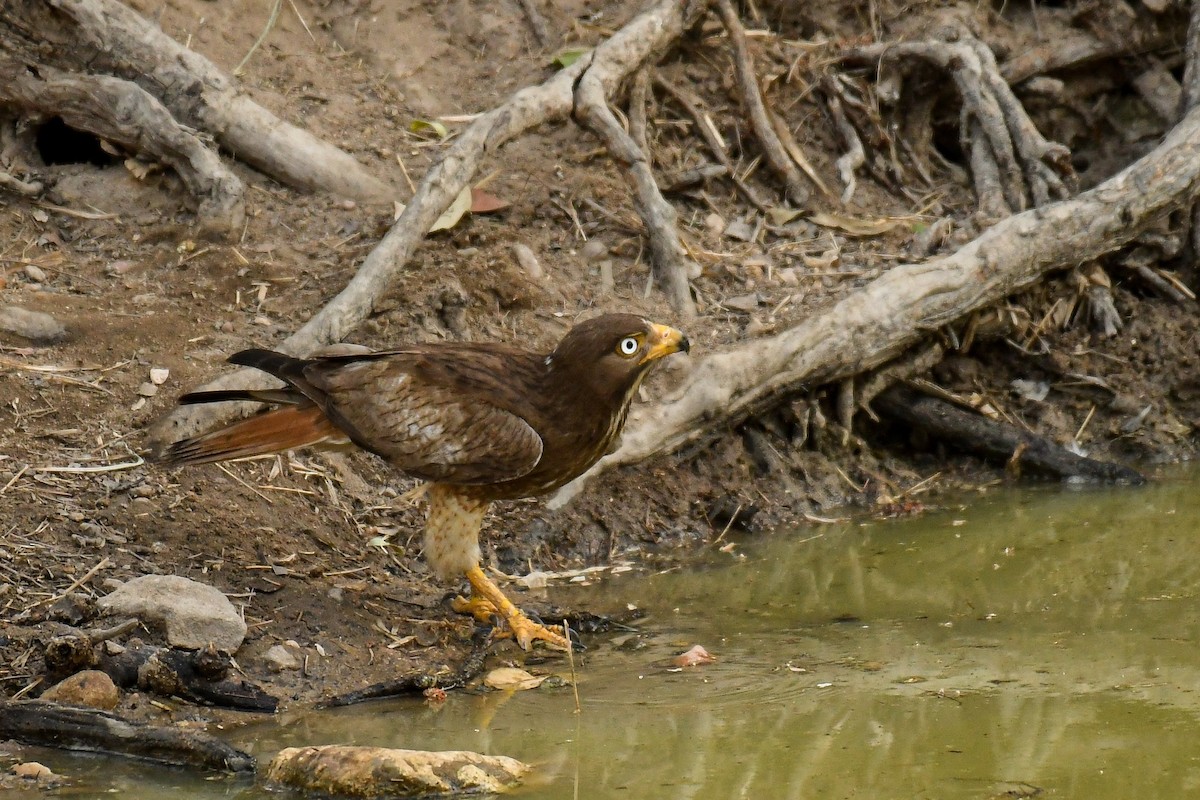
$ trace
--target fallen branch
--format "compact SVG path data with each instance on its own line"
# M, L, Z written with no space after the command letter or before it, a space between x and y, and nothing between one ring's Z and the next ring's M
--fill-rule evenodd
M906 425L927 431L939 440L983 456L999 459L1011 467L1023 467L1037 473L1065 480L1071 479L1095 482L1118 482L1139 485L1146 481L1141 474L1124 466L1080 456L1045 438L960 408L949 403L902 386L894 386L876 398L875 404L880 411Z
M574 108L574 86L587 70L608 95L612 93L620 82L680 36L707 8L705 1L660 0L583 58L539 85L519 90L507 102L477 118L444 153L439 161L428 171L400 218L366 259L348 285L298 331L276 347L289 355L308 353L333 342L339 341L367 316L407 262L434 222L472 179L483 159L508 141L543 123L568 119ZM238 413L237 403L183 407L157 423L149 435L152 448L194 434ZM244 368L201 387L206 390L249 388L261 382L261 373Z
M1192 110L1156 149L1103 183L1078 196L1006 218L951 255L925 263L898 266L823 312L780 334L756 340L702 360L665 402L633 409L620 448L555 496L553 505L563 506L592 478L608 470L717 436L749 417L779 403L802 389L836 381L878 366L900 355L932 331L956 322L1041 279L1045 274L1093 260L1122 246L1162 214L1191 199L1200 184L1200 109Z
M191 729L153 726L124 719L108 712L64 706L41 701L9 702L0 700L0 740L12 739L29 745L79 751L108 753L173 765L239 772L254 771L256 759L209 734Z
M177 43L163 31L117 0L46 0L75 24L74 34L81 43L95 48L99 56L89 66L110 71L131 80L142 77L146 85L161 87L161 99L175 117L189 125L212 133L218 142L242 160L286 184L308 190L318 190L364 201L390 202L395 192L347 153L276 117L236 89L233 81L205 57Z

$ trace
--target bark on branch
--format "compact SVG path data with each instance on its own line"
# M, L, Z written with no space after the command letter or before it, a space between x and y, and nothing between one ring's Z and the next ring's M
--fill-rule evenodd
M1200 182L1200 109L1192 109L1156 149L1097 187L1074 198L1046 205L1005 219L951 255L925 263L898 266L826 311L776 336L760 339L702 360L669 399L654 406L634 408L620 448L554 497L553 505L562 506L594 475L714 436L749 417L775 405L799 389L836 381L883 364L919 341L926 333L957 321L1042 278L1048 272L1078 265L1121 247L1161 214L1192 199Z

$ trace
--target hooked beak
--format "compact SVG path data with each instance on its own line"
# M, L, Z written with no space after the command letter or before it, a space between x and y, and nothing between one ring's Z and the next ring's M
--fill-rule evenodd
M689 340L681 331L665 325L650 323L651 330L648 340L649 347L641 362L645 364L677 352L688 352L690 348Z

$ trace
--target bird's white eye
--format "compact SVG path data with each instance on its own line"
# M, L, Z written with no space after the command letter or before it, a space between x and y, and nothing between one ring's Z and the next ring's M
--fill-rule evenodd
M617 348L618 353L624 356L631 356L638 352L640 346L640 342L636 337L630 336L621 340Z

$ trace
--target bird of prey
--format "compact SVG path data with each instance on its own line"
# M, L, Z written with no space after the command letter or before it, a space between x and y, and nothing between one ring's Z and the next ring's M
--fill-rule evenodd
M376 454L401 471L426 482L429 506L423 553L441 579L465 575L472 588L471 600L457 599L455 609L485 619L498 613L524 650L537 639L558 650L570 648L565 637L527 618L481 570L478 533L490 503L551 493L583 473L615 445L634 395L646 374L663 357L690 348L682 332L631 314L607 314L576 324L550 353L536 353L499 343L420 343L396 349L299 358L261 349L244 350L227 359L232 363L256 368L285 382L284 388L195 392L181 396L180 404L251 400L270 405L270 409L218 430L172 444L162 457L170 464L197 464L279 452L307 446L342 447L352 444Z

